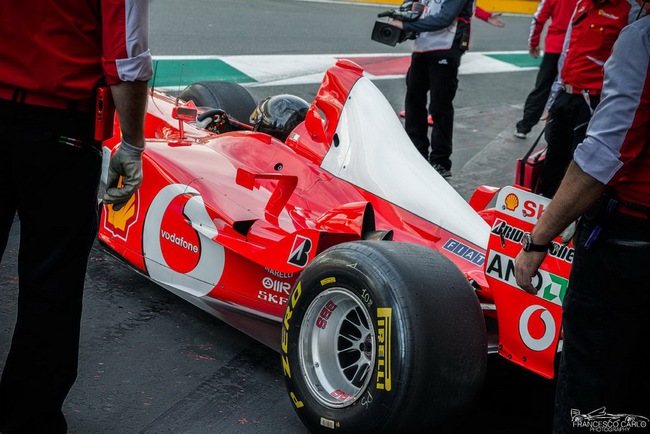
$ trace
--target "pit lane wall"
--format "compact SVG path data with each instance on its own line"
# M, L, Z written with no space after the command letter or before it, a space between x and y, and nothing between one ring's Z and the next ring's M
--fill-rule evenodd
M492 12L527 14L533 14L536 10L539 4L539 0L478 0L477 5L486 10ZM404 0L349 0L348 1L384 4L391 5L400 5Z

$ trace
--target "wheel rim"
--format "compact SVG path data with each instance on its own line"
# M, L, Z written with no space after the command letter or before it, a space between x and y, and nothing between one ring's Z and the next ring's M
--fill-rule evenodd
M300 365L311 393L322 405L338 408L349 406L356 402L364 392L372 376L376 351L374 330L369 312L362 300L349 290L342 288L331 288L318 295L309 305L301 327L299 342Z

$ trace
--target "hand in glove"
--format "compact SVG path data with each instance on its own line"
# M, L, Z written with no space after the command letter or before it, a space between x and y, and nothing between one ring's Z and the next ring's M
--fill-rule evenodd
M120 147L110 159L107 183L108 188L104 194L103 201L108 204L113 204L113 209L116 211L120 210L128 201L142 183L142 153L144 149L131 145L122 140ZM122 185L118 189L118 182L120 177L122 177Z

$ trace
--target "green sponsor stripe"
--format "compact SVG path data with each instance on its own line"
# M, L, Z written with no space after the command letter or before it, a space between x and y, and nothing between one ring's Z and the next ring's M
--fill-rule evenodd
M174 86L178 86L182 88L192 83L200 81L224 81L240 83L247 83L256 82L256 80L221 60L217 59L154 59L154 67L156 70L155 87Z
M537 59L532 58L529 54L525 53L515 53L511 54L488 54L485 56L489 57L524 68L525 67L538 67L541 63L542 58L538 57Z

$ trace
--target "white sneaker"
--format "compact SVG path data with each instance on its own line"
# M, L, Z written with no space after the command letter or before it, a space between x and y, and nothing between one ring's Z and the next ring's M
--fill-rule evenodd
M527 138L527 134L519 131L516 131L514 134L515 137L521 139L525 139Z

